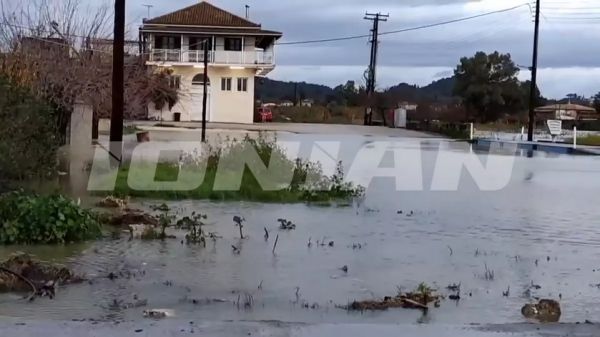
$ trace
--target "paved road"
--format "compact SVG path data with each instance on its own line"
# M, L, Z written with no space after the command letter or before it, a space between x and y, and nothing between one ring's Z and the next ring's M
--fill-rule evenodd
M315 124L293 123L272 123L250 124L207 123L207 129L214 131L238 131L243 132L252 131L256 132L263 131L286 132L304 134L346 134L401 137L412 138L439 138L438 136L417 131L402 129L397 129L379 126L346 125L332 124ZM169 122L168 125L176 126L176 128L160 128L164 130L186 130L198 131L201 127L201 123L193 122ZM157 123L152 121L135 121L126 123L129 125L134 125L144 129L148 129L155 130L154 127Z

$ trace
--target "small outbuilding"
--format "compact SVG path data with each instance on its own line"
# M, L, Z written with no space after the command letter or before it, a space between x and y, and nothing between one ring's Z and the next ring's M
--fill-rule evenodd
M586 106L568 103L569 104L556 104L540 107L534 110L540 119L554 120L596 120L600 119L600 115L594 108Z

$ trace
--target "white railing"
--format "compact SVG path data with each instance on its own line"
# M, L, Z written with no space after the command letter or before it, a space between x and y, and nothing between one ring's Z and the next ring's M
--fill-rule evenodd
M188 51L183 51L182 54L182 58L181 62L199 63L203 63L204 61L204 51L202 50L192 50ZM214 52L209 50L208 55L208 62L213 62L214 58Z
M180 62L182 54L181 55L181 50L167 49L154 49L151 54L151 60L153 61L172 62Z
M267 65L274 64L274 53L271 51L230 51L218 50L216 51L209 51L209 58L207 62L219 64L235 64L248 65L252 64ZM169 62L192 63L200 63L204 62L204 51L200 50L192 50L186 51L170 49L154 49L150 54L150 61L157 62Z

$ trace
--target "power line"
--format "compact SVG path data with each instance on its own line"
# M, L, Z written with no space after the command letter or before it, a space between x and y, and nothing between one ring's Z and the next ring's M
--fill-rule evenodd
M523 4L504 9L484 13L476 15L429 24L419 26L396 30L378 33L378 36L402 33L441 26L461 22L496 14L507 12L531 5L528 3L523 3ZM367 38L372 36L368 34L366 35L358 35L342 37L301 41L283 42L276 44L279 45L294 45L303 44L322 43Z

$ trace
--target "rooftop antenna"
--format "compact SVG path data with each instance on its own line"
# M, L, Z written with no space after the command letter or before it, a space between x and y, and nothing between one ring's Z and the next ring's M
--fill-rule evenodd
M148 15L147 18L150 18L151 13L151 9L155 6L154 5L144 4L142 6L146 7L148 11Z
M248 19L249 19L249 12L250 6L246 4L245 6L246 12L245 18Z

